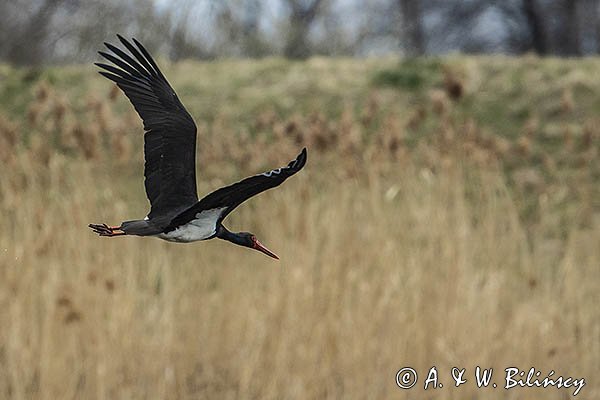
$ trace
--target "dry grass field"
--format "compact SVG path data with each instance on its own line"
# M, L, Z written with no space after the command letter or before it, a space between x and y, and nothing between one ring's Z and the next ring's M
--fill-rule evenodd
M280 187L251 200L226 219L231 230L249 230L282 257L278 262L252 251L216 240L190 244L173 244L150 238L98 238L86 227L89 222L113 223L144 216L148 209L142 182L141 125L124 96L87 66L24 70L0 67L0 399L507 399L564 399L572 397L573 389L502 388L505 367L534 368L587 381L577 398L600 399L600 98L599 59L574 60L453 57L407 61L313 59L301 64L275 59L165 65L165 73L198 123L199 195L253 173L284 165L305 144L310 152L307 167ZM419 384L407 392L396 387L395 372L408 365L420 372ZM477 388L472 375L475 367L493 367L498 388ZM444 388L423 390L423 380L431 366L437 366ZM467 369L467 383L455 389L449 371L454 366Z

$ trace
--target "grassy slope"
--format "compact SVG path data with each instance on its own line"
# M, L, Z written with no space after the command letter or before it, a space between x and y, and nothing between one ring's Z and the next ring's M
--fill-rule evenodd
M256 117L266 111L273 111L281 120L296 115L323 114L326 119L339 117L343 110L351 109L359 116L374 97L377 102L379 118L392 111L406 118L417 107L429 107L432 91L444 88L445 79L450 76L460 82L464 95L452 107L452 115L459 119L473 119L484 132L516 140L526 132L534 136L533 147L554 155L563 150L565 134L579 139L587 127L596 137L600 128L598 113L600 106L600 80L595 78L600 67L600 60L593 58L579 60L495 57L470 57L456 56L444 59L409 60L399 64L395 60L313 59L305 63L297 63L279 59L269 59L257 61L221 61L204 63L186 62L165 67L166 72L186 106L200 123L210 124L217 119L225 120L233 131L249 131L254 134ZM86 100L104 98L109 87L92 66L77 66L28 71L1 66L0 71L0 112L16 120L24 118L39 82L45 81L72 106L82 108ZM432 124L426 122L410 133L409 141L432 132ZM117 110L131 110L126 101L119 98ZM598 178L600 173L596 168L593 175ZM434 120L429 113L427 120Z
M305 63L291 62L279 59L270 59L255 61L221 61L204 63L188 62L164 67L165 71L190 110L199 120L210 120L219 113L231 117L239 118L241 123L249 121L253 114L269 107L274 107L282 116L319 110L330 116L340 115L342 105L346 102L358 107L376 84L398 87L385 93L386 103L414 104L425 99L430 89L443 87L444 70L450 69L464 82L466 97L459 108L499 134L516 136L527 118L535 114L545 128L560 123L581 123L587 118L594 117L600 105L600 99L597 95L600 83L595 77L600 66L600 60L594 58L579 60L494 57L460 57L441 59L409 60L399 64L395 60L313 59ZM31 99L31 87L40 80L46 80L67 97L72 99L105 91L107 86L100 76L95 75L93 66L56 67L42 70L24 71L1 66L0 109L7 113L22 115ZM564 90L571 92L575 108L566 117L561 111Z

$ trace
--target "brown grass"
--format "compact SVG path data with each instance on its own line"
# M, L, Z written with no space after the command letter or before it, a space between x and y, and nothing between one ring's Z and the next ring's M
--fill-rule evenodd
M498 138L472 118L465 118L442 90L431 93L428 102L406 109L388 104L385 91L372 93L358 110L348 103L337 117L316 111L285 116L266 106L251 124L240 126L226 113L209 121L199 120L199 193L203 193L254 172L285 164L304 144L310 148L307 168L281 187L248 202L227 219L228 228L251 231L283 258L280 262L218 240L187 245L173 244L150 238L97 238L85 226L90 222L115 223L147 213L142 181L140 125L131 114L120 112L112 90L105 97L69 103L45 83L35 89L28 120L0 119L0 161L7 172L0 175L0 327L0 398L163 398L258 399L469 398L476 399L527 398L564 399L572 389L476 389L472 379L460 388L451 388L450 367L493 367L497 375L510 366L587 378L581 397L592 399L600 396L596 375L600 365L600 249L597 242L600 232L592 163L597 162L597 128L591 119L585 126L582 142L563 153L545 150L538 140L544 133L531 122L516 139ZM420 386L404 392L395 386L395 373L406 365L420 371ZM445 388L426 392L421 389L426 370L435 364ZM462 75L446 77L468 87ZM572 181L561 179L565 168L570 168Z

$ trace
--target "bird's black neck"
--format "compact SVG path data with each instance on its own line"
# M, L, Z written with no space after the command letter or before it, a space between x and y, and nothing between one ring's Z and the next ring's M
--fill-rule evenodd
M238 234L230 231L223 226L220 223L217 229L216 237L221 239L226 240L235 244L248 247L245 238Z

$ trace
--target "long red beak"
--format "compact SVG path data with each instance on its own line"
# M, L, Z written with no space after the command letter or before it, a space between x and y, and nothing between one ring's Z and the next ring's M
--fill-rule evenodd
M254 244L253 248L275 259L279 260L279 258L276 254L272 252L263 245L258 239L254 239Z

